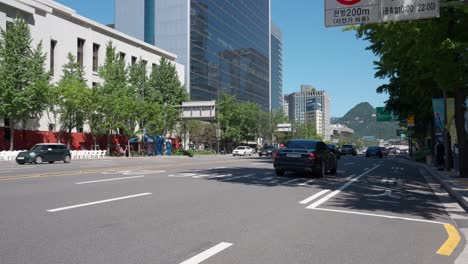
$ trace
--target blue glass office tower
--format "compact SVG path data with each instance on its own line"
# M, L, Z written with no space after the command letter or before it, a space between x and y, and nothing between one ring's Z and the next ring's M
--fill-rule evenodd
M145 0L144 7L144 41L147 43L154 45L155 43L155 0Z
M266 110L270 109L271 94L270 85L271 66L270 61L271 32L270 21L270 0L154 0L154 45L177 54L177 61L186 66L186 85L192 100L217 100L221 93L235 94L239 100L256 102ZM150 28L151 19L147 20L147 10L152 4L143 3L147 0L115 0L115 25L117 30L146 41L146 28Z
M283 66L282 55L282 33L276 25L272 24L271 27L271 108L278 111L282 110L283 96L283 74L282 70Z

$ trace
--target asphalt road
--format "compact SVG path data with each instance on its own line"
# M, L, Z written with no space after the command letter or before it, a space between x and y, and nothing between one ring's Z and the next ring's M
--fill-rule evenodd
M355 263L359 264L430 263L467 263L464 236L457 228L468 227L468 219L464 211L453 203L423 171L390 157L384 159L346 156L339 161L339 175L316 179L304 178L302 174L289 173L283 177L275 177L270 158L249 157L211 156L190 158L161 158L110 159L90 161L73 161L69 164L16 165L10 162L0 162L0 264L32 264L74 263L105 264L156 263L179 264L288 263ZM452 241L459 233L462 238L457 244Z

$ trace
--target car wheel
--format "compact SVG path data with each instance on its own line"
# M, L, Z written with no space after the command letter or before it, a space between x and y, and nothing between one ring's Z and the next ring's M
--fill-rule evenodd
M50 164L53 164L55 162L53 161L49 161Z
M276 175L280 177L283 176L284 176L285 172L284 170L278 169L280 170L275 170Z
M34 163L36 164L40 164L44 161L43 160L42 156L36 156L34 159Z
M259 157L262 157L262 153L259 153Z
M63 159L63 162L66 163L70 163L71 161L71 156L69 155L65 155Z

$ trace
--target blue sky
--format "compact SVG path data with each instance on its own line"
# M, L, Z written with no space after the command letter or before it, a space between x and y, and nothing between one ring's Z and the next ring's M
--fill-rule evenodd
M272 16L274 23L280 27L283 33L283 93L289 93L299 91L301 83L313 85L320 90L326 90L331 96L331 110L332 116L339 117L343 115L354 106L361 102L368 102L375 106L383 105L388 96L376 94L375 89L385 81L374 78L373 61L376 59L371 52L364 49L369 45L365 41L356 39L354 32L342 32L341 28L324 28L324 0L272 0ZM76 10L80 14L107 25L114 22L114 0L56 0L59 2Z

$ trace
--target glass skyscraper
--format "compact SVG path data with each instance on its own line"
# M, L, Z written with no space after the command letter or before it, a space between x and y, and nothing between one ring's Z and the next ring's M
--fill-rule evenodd
M270 0L119 0L115 0L115 25L116 29L176 54L178 57L177 61L186 67L186 85L192 100L217 100L219 95L223 92L236 95L239 100L256 102L265 110L269 110L271 97L270 84L270 57L271 34L270 21ZM154 37L149 34L154 20ZM154 4L154 13L148 9L152 9ZM154 43L149 42L154 38Z
M283 96L283 77L282 66L283 68L282 59L282 33L278 27L272 24L271 29L271 108L274 110L282 110Z

